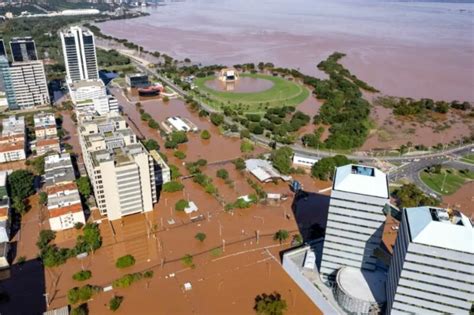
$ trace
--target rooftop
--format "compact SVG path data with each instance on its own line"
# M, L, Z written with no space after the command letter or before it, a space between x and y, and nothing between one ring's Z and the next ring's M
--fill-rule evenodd
M98 79L96 80L84 80L76 81L71 84L71 88L75 90L82 88L93 87L105 88L103 81Z
M382 198L389 198L389 192L387 175L381 171L375 168L367 166L349 164L344 166L338 167L336 170L333 186L333 190L342 191L357 194L372 196Z
M458 210L447 209L424 206L405 209L407 221L411 239L415 243L457 251L474 254L474 230L469 219Z
M50 113L39 113L34 115L34 122L35 128L43 128L49 126L56 126L56 122L54 114Z
M7 172L5 171L0 171L0 187L5 187L7 182Z
M8 136L16 134L24 134L25 132L25 124L24 117L22 116L18 117L18 118L13 115L14 116L9 116L9 117L2 120L2 125L3 129L2 132L2 136Z
M386 299L385 294L385 286L386 278L384 273L379 271L367 271L349 267L342 267L337 274L337 282L340 289L344 291L347 295L359 300L370 302L381 303L385 302Z

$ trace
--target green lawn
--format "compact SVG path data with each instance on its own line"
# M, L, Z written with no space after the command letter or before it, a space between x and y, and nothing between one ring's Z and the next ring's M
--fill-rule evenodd
M461 161L472 164L474 164L474 154L470 154L463 156L461 159Z
M454 193L464 184L469 181L474 180L474 173L467 170L464 174L460 171L453 169L447 169L443 168L439 174L429 173L422 171L420 173L420 177L423 182L432 189L437 192L443 195L449 195Z
M210 99L205 102L216 108L221 108L226 105L232 105L236 109L240 109L246 112L262 112L271 107L284 106L296 106L303 102L309 95L308 89L297 83L278 77L259 74L241 74L241 77L248 77L267 80L271 81L274 85L270 88L260 92L242 93L217 91L209 87L204 83L217 77L212 76L201 78L197 78L195 82L200 91L206 93Z

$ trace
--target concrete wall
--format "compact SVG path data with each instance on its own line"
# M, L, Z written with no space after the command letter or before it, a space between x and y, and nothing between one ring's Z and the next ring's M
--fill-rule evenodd
M303 276L301 272L292 260L285 254L283 257L283 268L288 274L311 300L321 311L324 314L339 314L333 307L323 296L320 292L310 280Z

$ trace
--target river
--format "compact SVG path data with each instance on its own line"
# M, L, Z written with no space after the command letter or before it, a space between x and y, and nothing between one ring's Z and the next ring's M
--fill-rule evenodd
M360 0L190 0L185 1L166 1L164 6L146 8L150 16L135 19L110 21L99 25L104 32L115 37L126 38L150 50L158 50L180 59L188 58L199 63L232 65L238 63L268 61L280 66L297 68L310 75L323 76L315 67L317 63L336 50L348 54L342 62L357 76L389 95L418 97L429 97L437 99L474 101L474 1L447 2Z

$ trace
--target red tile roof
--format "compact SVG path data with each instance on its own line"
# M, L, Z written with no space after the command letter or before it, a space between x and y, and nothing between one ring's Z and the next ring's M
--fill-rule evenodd
M60 208L53 209L49 210L49 217L52 218L59 217L66 214L71 213L75 213L80 212L82 211L82 207L81 203L77 203L79 204L76 204Z

